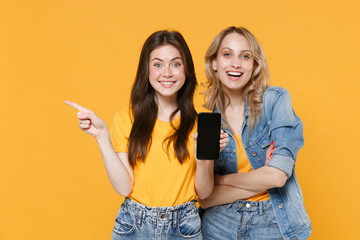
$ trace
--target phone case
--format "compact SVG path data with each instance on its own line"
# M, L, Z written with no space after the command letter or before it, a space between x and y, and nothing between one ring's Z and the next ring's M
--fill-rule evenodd
M215 160L219 159L220 149L219 143L220 139L221 123L221 113L212 113L202 112L198 114L198 129L197 150L196 157L200 160Z

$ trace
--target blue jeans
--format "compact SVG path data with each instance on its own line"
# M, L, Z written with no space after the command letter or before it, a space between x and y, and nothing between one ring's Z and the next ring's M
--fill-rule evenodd
M121 207L115 219L115 225L112 234L112 240L129 239L191 239L201 240L203 239L201 231L201 222L198 211L193 200L184 204L173 207L148 207L142 204L136 202L128 198L126 198Z
M256 240L283 239L275 217L272 205L270 200L255 202L240 200L231 204L221 205L209 208L205 210L202 216L202 231L204 239L225 240L237 239L246 240Z

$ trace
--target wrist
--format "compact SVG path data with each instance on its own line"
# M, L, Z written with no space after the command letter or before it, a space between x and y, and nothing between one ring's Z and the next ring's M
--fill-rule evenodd
M109 131L106 128L106 130L99 132L99 134L95 137L96 141L100 144L102 143L111 142L110 137Z
M212 169L213 169L214 163L214 161L212 160L199 160L195 161L197 162L197 168Z

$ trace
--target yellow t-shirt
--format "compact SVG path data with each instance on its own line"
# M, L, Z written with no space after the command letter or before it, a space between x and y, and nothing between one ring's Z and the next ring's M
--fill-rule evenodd
M253 170L246 154L246 152L242 144L241 137L241 135L236 135L237 140L236 144L237 146L236 150L237 152L238 172L239 173L249 172ZM262 192L250 198L246 199L248 201L263 201L268 200L270 199L269 195L267 191Z
M173 147L169 149L169 157L166 152L166 144L163 146L163 141L169 134L172 130L170 123L157 119L152 134L152 143L150 149L147 154L145 161L137 163L134 168L134 185L132 193L128 197L135 201L150 207L162 207L166 206L170 207L182 204L197 198L195 187L195 181L196 163L194 155L194 143L192 135L196 130L196 123L188 139L188 149L190 156L182 165L174 155ZM114 148L116 152L128 152L128 139L132 125L132 121L127 108L115 113L113 124L111 130L111 137ZM172 122L176 125L179 124L180 116Z

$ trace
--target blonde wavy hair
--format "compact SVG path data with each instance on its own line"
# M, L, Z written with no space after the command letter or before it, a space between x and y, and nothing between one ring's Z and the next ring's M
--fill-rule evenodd
M225 36L231 33L238 33L246 38L249 42L254 60L253 72L249 81L243 88L243 93L245 101L247 101L247 106L250 113L249 116L249 122L250 132L255 126L260 118L262 111L261 105L262 105L264 93L268 86L269 72L264 53L259 43L253 34L243 27L237 27L231 26L220 32L211 43L205 55L205 72L208 80L205 84L206 90L204 94L206 101L204 106L209 109L212 110L218 109L229 127L225 114L225 109L230 103L230 99L224 91L221 83L217 76L216 72L213 68L213 61L216 59L223 40ZM226 100L228 100L228 104L225 106Z

